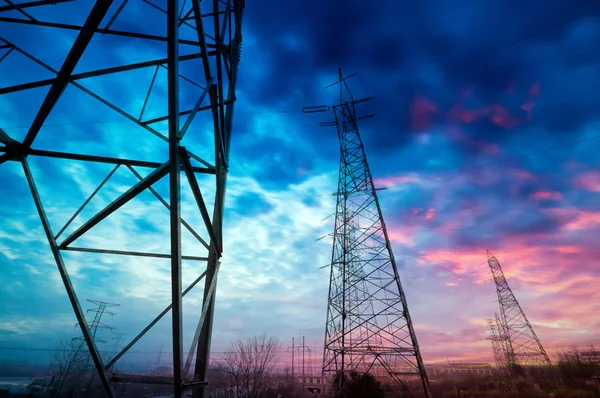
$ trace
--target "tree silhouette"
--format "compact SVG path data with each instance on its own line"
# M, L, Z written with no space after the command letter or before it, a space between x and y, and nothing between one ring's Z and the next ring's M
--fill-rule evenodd
M280 343L274 337L269 337L265 334L244 339L236 339L231 345L229 349L218 363L218 369L225 373L228 377L230 386L233 388L235 398L256 398L268 387L274 363L280 350Z
M384 392L380 382L376 380L374 376L368 373L362 374L351 373L349 379L344 384L338 393L336 398L384 398Z

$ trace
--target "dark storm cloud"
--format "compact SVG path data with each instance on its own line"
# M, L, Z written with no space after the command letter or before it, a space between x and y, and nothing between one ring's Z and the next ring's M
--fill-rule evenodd
M426 129L436 124L446 126L451 112L466 87L474 86L471 97L464 107L485 108L486 116L460 127L470 139L500 145L509 137L522 132L522 128L533 120L541 119L540 128L556 131L574 131L592 117L597 100L585 87L584 79L567 78L569 70L599 63L598 57L581 55L577 64L562 59L549 65L538 61L579 45L569 34L576 23L566 25L487 55L490 49L496 49L593 11L594 2L582 1L567 4L560 1L536 1L523 8L520 2L493 1L480 5L464 2L450 4L440 1L406 4L390 1L378 2L365 7L363 1L302 3L274 2L260 12L247 10L247 32L258 51L248 55L244 61L262 65L264 79L242 80L242 89L252 101L278 106L279 104L298 109L334 98L335 92L325 93L322 88L324 75L335 79L337 67L343 67L346 73L360 72L359 76L349 81L353 90L361 95L382 94L378 99L360 108L359 113L375 113L377 117L361 123L365 144L374 152L385 154L394 148L406 145L414 139L414 116L411 112L416 96L423 96L437 107ZM555 98L572 95L586 98L581 105L554 100L538 103L538 98L532 98L532 86L541 84L544 93ZM457 141L456 149L468 157L482 153L482 147ZM308 129L304 138L319 141L322 133L317 129ZM557 52L548 51L548 46L557 46ZM563 75L562 83L552 75ZM581 21L593 21L594 15ZM427 76L421 80L414 76Z

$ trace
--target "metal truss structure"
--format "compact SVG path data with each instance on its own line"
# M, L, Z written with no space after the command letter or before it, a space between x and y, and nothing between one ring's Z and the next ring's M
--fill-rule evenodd
M505 362L511 371L517 365L525 367L536 367L551 366L550 360L510 287L505 277L500 264L498 260L488 251L488 264L491 270L496 288L500 310L500 316L497 320L498 324L499 339L503 344L506 360Z
M78 2L67 0L7 1L0 8L0 76L14 76L1 65L18 60L22 68L33 68L27 81L0 86L0 100L10 101L10 94L46 90L23 137L15 137L0 128L0 164L16 162L21 165L54 259L99 379L107 396L114 397L113 382L131 382L173 384L174 397L182 397L184 388L192 388L196 397L203 395L207 372L217 276L223 247L222 222L237 74L241 44L241 26L244 0L146 0L133 2L105 0ZM110 359L102 358L69 275L65 253L73 251L115 256L170 260L171 301L161 313L117 354ZM129 156L122 147L114 151L114 157L85 153L86 143L79 140L64 151L38 149L36 138L48 123L49 117L70 89L84 96L143 134L135 138L137 148L158 147L155 160L142 159L138 152ZM167 209L169 216L169 234L162 240L168 253L156 253L143 250L115 250L105 247L82 247L79 239L143 192L150 193ZM84 168L107 164L114 167L65 225L51 225L40 194L30 164L31 158L76 163ZM172 315L173 376L159 377L112 373L113 365L169 311ZM204 287L201 314L187 359L183 356L182 319L182 297L204 279ZM137 182L93 216L82 219L82 211L117 171L132 174ZM42 48L37 55L20 42L39 38L41 28L47 34L57 34L56 48L65 44L64 35L77 35L58 69L41 60L55 49ZM135 87L145 100L139 101L139 116L103 94L99 78ZM198 232L180 216L183 193L192 199L200 220ZM197 246L206 250L206 256L182 255L181 225L195 237ZM182 286L182 261L199 263L196 280L189 286ZM113 54L126 44L140 50L127 54L144 60L135 62ZM209 131L210 145L198 145L199 122L203 131ZM153 76L149 84L133 80L131 72L144 72L146 76ZM162 179L168 180L168 194L163 197L154 185ZM212 161L196 155L198 148L215 157ZM164 95L155 108L149 98ZM63 135L50 137L57 142L69 141ZM89 49L104 40L101 51ZM214 194L214 206L210 205L207 193ZM166 79L157 79L158 71L165 71ZM17 29L20 33L12 39L6 38ZM153 217L152 209L145 209L148 217ZM39 79L40 73L46 73L49 78ZM128 97L124 87L118 94ZM189 191L182 191L182 179Z
M400 391L412 396L431 396L427 377L388 235L361 137L358 130L355 105L369 99L355 100L339 69L340 103L333 107L336 122L324 122L321 126L336 126L341 150L330 280L324 349L323 376L324 383L340 388L351 373L370 373L382 381L398 385Z
M495 361L497 368L503 370L507 368L507 359L505 345L507 341L506 334L503 329L503 325L500 320L498 314L495 314L495 319L487 319L488 324L490 332L490 336L488 338L491 342L493 350L494 356Z

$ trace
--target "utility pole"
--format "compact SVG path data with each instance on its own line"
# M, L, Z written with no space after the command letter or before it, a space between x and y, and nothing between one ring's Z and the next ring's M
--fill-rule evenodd
M537 367L552 366L552 365L542 345L510 287L497 258L487 251L488 260L488 264L491 270L496 288L500 309L499 326L498 331L505 334L504 343L504 349L506 353L506 361L510 371L514 371L516 366L531 367Z
M292 345L291 349L292 355L292 371L291 369L292 375L292 388L295 388L296 380L295 381L294 368L294 359L295 343L295 339L293 336L292 341ZM288 347L288 351L290 348L291 347Z
M305 374L305 338L306 337L302 336L302 367L303 385L307 384L306 383Z
M381 209L363 144L357 125L358 120L369 118L374 115L357 117L355 105L369 100L373 97L355 101L347 84L348 77L344 78L340 68L338 81L330 86L339 84L340 91L339 104L333 106L335 121L320 123L323 127L336 126L340 145L340 160L332 254L322 376L324 389L341 387L352 371L360 374L369 373L385 377L405 393L431 397L428 379L422 358ZM304 114L329 110L330 106L304 107Z

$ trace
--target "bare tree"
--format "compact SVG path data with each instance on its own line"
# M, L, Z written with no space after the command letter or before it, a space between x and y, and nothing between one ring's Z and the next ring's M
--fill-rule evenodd
M54 394L59 394L63 388L69 389L74 387L78 383L81 378L81 373L87 360L86 352L82 341L77 339L72 339L68 340L60 340L53 354L54 362L52 366L53 375L51 383Z
M255 398L269 386L269 382L275 361L282 346L277 339L270 337L265 333L261 335L243 339L236 339L230 346L229 350L223 354L218 366L227 375L233 394L234 398Z
M53 375L54 378L60 380L64 377L69 370L75 351L72 342L68 340L61 340L57 345L53 353L53 358L55 362L52 367Z

